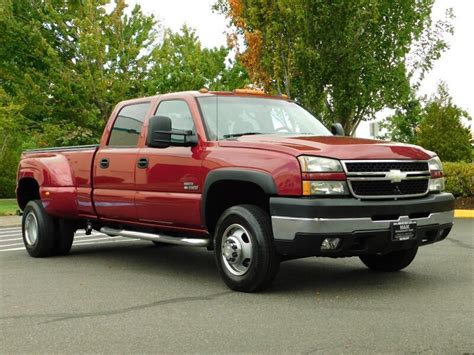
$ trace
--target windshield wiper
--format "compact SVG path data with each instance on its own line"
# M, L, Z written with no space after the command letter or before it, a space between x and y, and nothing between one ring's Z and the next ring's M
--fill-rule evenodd
M223 135L224 138L229 138L240 137L246 135L254 135L265 134L261 132L243 132L245 133L241 133L229 134Z

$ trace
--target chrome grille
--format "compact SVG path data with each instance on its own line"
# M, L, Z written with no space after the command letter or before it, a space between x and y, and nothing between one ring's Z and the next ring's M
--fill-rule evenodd
M428 192L430 173L427 161L381 161L343 161L342 164L346 173L348 185L351 192L355 197L362 199L393 199L414 197L426 195Z

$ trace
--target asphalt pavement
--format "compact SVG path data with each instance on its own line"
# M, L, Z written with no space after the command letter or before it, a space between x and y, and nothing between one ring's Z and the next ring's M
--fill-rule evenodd
M28 256L22 244L19 227L0 228L0 354L25 353L240 353L432 353L453 354L474 353L474 290L473 269L474 219L457 220L454 229L444 242L421 248L414 262L404 271L396 273L376 273L365 268L358 258L331 259L323 258L309 258L283 263L273 287L267 291L256 295L231 292L220 279L211 252L197 248L172 246L156 247L150 242L107 237L98 233L88 237L78 232L70 256L36 259Z

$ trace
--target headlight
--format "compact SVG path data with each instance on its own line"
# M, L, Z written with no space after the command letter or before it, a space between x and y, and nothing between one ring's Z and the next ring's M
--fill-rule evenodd
M349 193L346 181L303 181L303 195L307 196L314 195L347 195Z
M326 158L310 156L299 156L298 159L300 163L302 172L308 173L315 172L344 172L341 164L338 160Z
M430 173L432 171L443 171L443 166L441 160L436 156L428 161Z
M445 183L443 175L443 168L442 163L439 157L434 157L428 161L429 168L431 175L431 177L429 183L429 191L432 192L439 192L443 191L445 187Z

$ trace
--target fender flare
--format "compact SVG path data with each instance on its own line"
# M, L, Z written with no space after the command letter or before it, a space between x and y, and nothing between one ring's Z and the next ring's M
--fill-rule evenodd
M270 196L275 196L279 194L274 180L271 174L261 171L243 168L220 168L222 169L213 170L207 174L202 192L201 211L201 218L203 226L207 229L206 212L207 199L209 191L214 184L221 181L228 181L249 182L258 185L264 192L266 194Z

